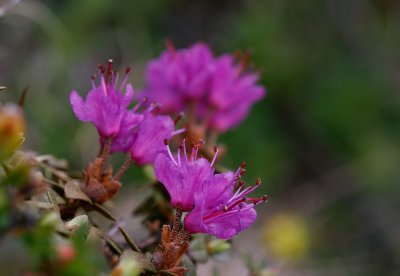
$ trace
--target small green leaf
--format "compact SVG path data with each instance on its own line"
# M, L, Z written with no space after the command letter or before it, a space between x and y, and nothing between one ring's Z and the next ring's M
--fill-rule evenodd
M129 249L124 251L120 258L121 261L126 259L131 260L135 262L143 269L151 272L156 273L156 270L154 266L151 261L142 254L138 252Z
M189 251L188 249L190 255L195 261L200 262L206 262L209 256L206 245L206 237L203 235L195 235L191 242L189 246Z
M95 227L91 227L89 230L89 235L90 239L93 239L93 235L97 235L101 238L113 248L117 253L121 255L123 251L120 245L115 241L107 234L105 233L100 229Z
M123 228L119 227L119 230L123 236L127 243L131 249L140 253L143 254L141 250L139 248L133 241L128 234Z
M183 265L188 270L185 275L186 276L195 276L197 275L196 270L196 268L194 264L190 258L186 255L184 255L182 259Z
M92 206L94 207L94 211L95 210L101 214L105 217L113 221L116 221L116 218L107 210L101 205L97 203L94 203Z
M71 231L77 230L78 229L82 226L84 225L88 225L88 216L86 215L80 215L78 216L77 216L71 220L65 223L66 228Z

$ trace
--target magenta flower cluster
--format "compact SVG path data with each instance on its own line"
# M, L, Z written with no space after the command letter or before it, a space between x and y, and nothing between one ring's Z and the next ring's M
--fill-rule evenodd
M247 115L252 105L265 96L265 89L257 83L259 77L258 74L246 71L243 63L236 63L233 55L225 54L219 57L214 57L208 46L199 42L189 49L176 50L171 46L156 59L149 62L146 72L147 85L143 91L145 96L152 100L162 104L162 110L166 112L193 112L197 118L202 118L203 122L208 128L223 132L239 124Z
M100 137L100 142L103 146L107 141L111 141L111 152L123 152L129 154L132 159L139 165L149 164L154 162L155 157L161 152L165 150L163 139L170 139L173 135L183 132L184 129L175 131L174 123L169 116L155 114L156 104L150 104L144 99L131 109L129 107L133 100L134 96L134 91L131 85L127 83L129 68L125 71L125 75L120 85L118 82L118 73L112 70L112 61L110 60L107 67L99 65L100 73L100 80L99 85L95 84L93 76L92 81L92 88L84 101L75 90L70 94L70 101L75 115L82 121L91 122L96 128ZM125 93L121 92L125 89Z
M256 185L244 188L244 184L241 180L244 170L245 163L242 164L235 173L229 172L220 174L216 174L213 167L218 154L218 148L211 162L202 157L198 157L199 145L195 145L192 149L190 156L188 156L184 140L175 158L167 145L167 150L168 154L164 153L157 156L154 165L155 173L158 180L163 183L170 196L173 207L188 212L184 220L184 228L190 233L207 233L222 239L229 239L246 229L256 220L257 214L254 208L257 204L267 200L266 196L259 198L251 198L246 196L253 191L261 184L261 180L257 180ZM235 192L235 185L239 188Z
M200 144L194 145L189 157L185 139L179 148L177 154L173 155L167 143L175 135L185 131L185 129L175 130L174 123L169 116L157 114L159 109L172 113L182 111L194 112L195 116L204 120L206 127L222 132L240 123L248 113L253 103L261 99L265 94L264 87L257 85L258 74L246 72L243 65L237 64L231 55L214 56L205 44L197 44L187 50L177 50L171 48L162 54L160 58L150 62L147 68L147 83L142 100L130 109L134 96L134 91L131 85L127 84L128 68L121 83L118 82L118 73L112 70L112 60L107 67L100 66L100 80L98 85L92 80L92 87L84 101L74 90L70 96L71 105L76 116L82 121L91 122L97 129L102 147L108 146L110 152L126 152L137 165L154 164L156 178L164 185L170 196L172 206L187 213L184 220L184 229L190 233L208 233L222 239L229 239L246 229L254 222L257 216L255 205L266 200L266 196L255 199L247 196L260 185L259 179L254 186L245 187L241 178L245 171L243 163L236 172L216 173L213 167L219 152L218 147L211 162L199 155ZM161 103L161 107L154 103L149 103L148 99Z

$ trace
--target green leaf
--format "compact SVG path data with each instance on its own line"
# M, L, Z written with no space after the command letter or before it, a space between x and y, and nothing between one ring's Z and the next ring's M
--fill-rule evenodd
M139 248L130 237L128 234L123 228L120 227L118 228L121 233L129 246L131 249L140 253L143 254L141 250Z
M190 241L189 250L190 255L195 261L200 262L206 262L209 256L206 245L206 237L203 235L195 235L191 242Z
M131 260L137 263L141 268L151 272L156 273L156 269L150 260L147 258L142 254L138 252L137 252L130 249L124 251L120 258L121 261L126 259Z
M77 199L85 201L91 204L92 204L92 202L90 198L82 191L80 187L79 182L75 181L70 181L65 185L64 192L66 197L72 199Z
M88 225L88 216L86 215L80 215L78 216L77 216L71 220L65 223L66 228L71 231L77 230L78 229L82 226L84 225Z
M185 275L186 276L195 276L197 275L196 270L196 268L194 264L190 258L186 255L184 255L182 259L183 265L188 270Z
M89 230L89 238L92 239L93 239L93 235L96 235L100 237L101 238L113 248L117 253L121 255L123 252L123 251L120 245L115 241L107 234L105 233L100 229L95 227L91 227Z
M106 209L101 205L97 203L95 203L92 205L94 209L95 210L101 214L105 217L113 221L116 221L116 218Z

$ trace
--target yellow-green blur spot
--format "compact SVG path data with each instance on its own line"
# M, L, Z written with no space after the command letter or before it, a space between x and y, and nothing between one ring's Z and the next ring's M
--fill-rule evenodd
M281 213L272 217L264 227L263 236L265 242L268 249L274 257L285 261L298 260L302 258L306 255L310 241L308 228L303 218L293 214Z

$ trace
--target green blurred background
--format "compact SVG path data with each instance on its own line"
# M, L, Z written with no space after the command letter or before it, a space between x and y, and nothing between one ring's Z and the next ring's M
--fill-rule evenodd
M26 147L68 159L73 169L79 169L91 159L97 150L95 131L90 125L79 123L71 111L68 96L73 88L84 94L90 87L89 80L97 65L112 57L120 67L132 66L131 81L138 90L142 86L144 66L148 60L157 56L163 50L165 40L170 39L179 49L200 41L208 42L217 54L239 50L253 52L252 62L262 73L262 82L268 89L268 96L256 106L243 124L220 138L229 150L223 164L234 168L244 159L248 165L247 179L252 182L260 176L264 181L261 193L268 193L271 198L268 204L260 206L260 219L254 227L237 239L233 261L223 261L222 267L231 262L240 268L241 254L252 255L253 262L267 265L267 272L276 271L282 275L400 275L400 38L400 0L329 0L300 1L278 0L191 0L138 1L74 0L23 1L12 7L9 1L0 0L0 76L0 85L8 86L8 92L1 94L1 101L16 100L24 87L29 86L26 109L29 126ZM128 185L142 178L138 169L125 178ZM200 274L211 275L211 268L201 267ZM221 264L211 264L219 267L222 275L234 275L221 269Z

